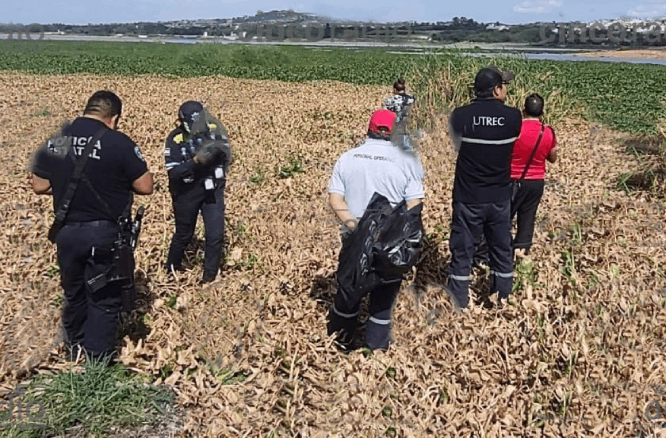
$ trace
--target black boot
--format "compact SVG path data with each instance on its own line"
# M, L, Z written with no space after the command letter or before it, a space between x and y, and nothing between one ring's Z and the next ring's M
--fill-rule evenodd
M202 278L199 282L199 285L202 285L207 284L212 282L216 279L216 275L204 274Z
M169 275L173 275L174 271L177 272L184 272L187 270L181 266L179 266L167 265L165 269L167 274Z

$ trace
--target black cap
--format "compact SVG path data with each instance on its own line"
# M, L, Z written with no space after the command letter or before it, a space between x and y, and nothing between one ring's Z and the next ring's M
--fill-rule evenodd
M475 91L479 92L489 90L504 83L507 83L514 79L514 73L511 71L503 71L495 67L488 67L482 69L477 73L474 84Z
M200 102L194 101L187 101L180 106L178 113L178 117L182 124L184 129L189 133L197 116L203 111L203 106Z

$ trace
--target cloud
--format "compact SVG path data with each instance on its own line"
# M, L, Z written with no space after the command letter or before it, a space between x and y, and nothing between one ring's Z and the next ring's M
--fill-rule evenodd
M517 13L549 13L556 7L562 7L562 0L526 0L521 3L514 6L513 11Z
M627 12L628 16L639 18L649 18L662 17L666 15L666 4L662 3L651 3L647 5L641 4Z

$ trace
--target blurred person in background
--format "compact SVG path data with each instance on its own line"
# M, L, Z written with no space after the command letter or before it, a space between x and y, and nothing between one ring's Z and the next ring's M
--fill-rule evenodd
M409 141L407 133L407 127L409 112L412 106L415 102L415 98L411 95L407 94L406 89L406 84L404 78L398 78L393 85L393 91L394 95L386 99L383 106L396 114L396 118L395 127L392 133L392 137L397 145L401 145L406 150L411 151L413 148Z
M483 68L476 74L474 85L475 97L470 104L455 109L449 117L449 132L454 148L458 152L452 198L453 213L449 243L451 255L447 288L451 295L457 310L466 308L469 300L469 288L475 245L483 234L488 245L491 280L491 292L497 292L501 301L509 297L513 282L513 269L511 247L511 214L510 206L512 187L510 175L511 155L514 143L520 134L521 124L521 114L519 110L506 106L507 85L514 73L501 71L495 68Z
M193 238L198 216L201 211L205 229L205 248L201 284L209 283L215 280L221 267L224 240L225 192L226 178L231 158L231 151L228 135L224 126L207 111L199 101L186 101L178 109L178 127L167 136L164 153L175 218L175 232L172 238L167 258L166 266L167 272L184 271L182 264L185 250Z
M153 179L138 146L126 135L117 130L122 112L122 102L117 95L109 91L98 91L90 97L82 115L63 128L59 136L47 142L36 154L31 171L33 191L38 194L53 194L56 221L48 237L55 240L65 303L62 318L70 359L74 359L80 349L89 357L101 360L114 358L117 325L122 306L122 282L105 279L114 265L112 253L120 232L119 217L129 218L133 201L133 194L150 195L153 191ZM59 223L59 211L64 212L64 219ZM132 273L134 261L131 254Z
M511 209L511 215L512 219L517 216L517 233L513 240L513 251L521 256L527 256L531 247L537 210L544 191L544 181L546 166L546 160L554 164L557 159L557 141L553 128L545 126L542 120L544 112L544 100L539 94L532 94L525 99L521 132L513 148L511 164L511 177L515 186Z
M337 160L329 183L329 203L338 219L343 223L342 243L337 274L338 290L329 314L328 334L338 333L337 340L342 349L352 349L359 346L355 337L361 300L369 293L369 318L366 324L365 345L372 350L379 349L385 350L389 348L392 309L399 292L405 269L409 269L415 264L422 233L420 217L424 195L421 164L416 154L395 146L390 139L396 118L396 113L383 109L374 112L370 119L367 138L360 146L346 152ZM374 240L380 229L386 235L393 234L400 243L388 251L396 257L389 261L384 257L380 243ZM375 210L373 205L382 206L384 213ZM394 230L388 231L389 227L398 225L397 236ZM394 214L390 215L391 208L395 208ZM402 205L406 211L397 208Z
M397 124L404 118L405 112L408 108L410 106L415 103L415 98L411 95L407 94L406 89L406 81L402 78L398 78L393 85L393 91L394 95L386 99L384 103L385 108L397 114L396 123Z

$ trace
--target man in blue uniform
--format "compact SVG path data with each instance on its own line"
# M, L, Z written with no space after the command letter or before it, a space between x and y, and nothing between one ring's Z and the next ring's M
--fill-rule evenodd
M467 308L471 268L475 245L482 233L485 237L489 249L492 292L498 292L500 299L506 299L511 292L513 280L513 268L511 246L510 202L512 191L510 172L511 156L513 145L521 131L521 112L503 104L507 93L507 82L514 76L509 72L503 72L493 68L484 68L477 73L474 86L476 97L470 104L454 110L449 119L449 131L454 147L458 151L453 192L453 216L450 240L451 261L449 275L449 290L458 308Z
M116 94L108 91L97 91L88 101L82 116L63 129L60 135L50 140L37 151L32 169L32 188L36 194L53 194L54 210L58 210L69 195L70 179L89 142L94 142L82 172L81 180L74 190L63 224L55 238L65 304L62 317L67 341L73 353L80 346L90 357L101 358L114 356L118 316L121 310L122 283L110 280L104 287L91 289L91 280L112 263L109 256L118 237L118 217L130 218L133 194L150 195L153 190L153 180L139 147L126 135L117 130L123 104Z
M205 251L201 284L214 281L220 269L223 248L225 203L224 194L227 173L231 157L228 135L223 125L209 114L200 102L188 101L181 105L178 114L180 125L168 135L164 151L176 224L167 259L167 272L184 270L182 264L184 252L193 237L199 212L202 214L205 228Z
M488 246L483 233L478 238L473 259L473 267L481 267L488 266L489 262ZM513 72L506 71L502 71L496 67L489 67L488 70L493 70L502 75L503 81L508 87L514 78ZM506 93L498 93L494 95L495 99L505 102L508 93L508 89Z

